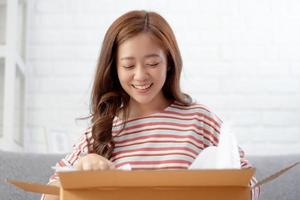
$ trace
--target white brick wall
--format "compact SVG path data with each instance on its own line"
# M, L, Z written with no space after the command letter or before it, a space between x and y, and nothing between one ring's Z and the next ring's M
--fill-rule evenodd
M6 39L5 30L6 11L5 6L1 4L1 1L0 3L0 45L3 45L4 44Z
M31 151L47 152L47 134L53 130L62 130L70 135L71 144L88 124L86 121L75 121L75 118L88 115L89 98L94 69L102 40L105 32L109 25L120 15L129 10L136 9L144 9L158 11L168 20L175 31L184 61L184 69L182 79L182 85L185 91L192 95L197 101L210 107L226 121L230 121L241 145L248 154L277 154L300 153L300 27L300 2L296 0L255 0L251 1L243 0L192 0L185 2L179 0L151 1L131 0L126 2L113 0L108 1L88 0L29 0L27 48L28 76L26 150Z
M4 85L2 84L0 84L0 114L1 112L0 117L0 138L3 134L3 116L2 114L4 109L3 108L4 98L3 100L4 92ZM0 83L3 83L4 81L4 59L2 58L0 58Z

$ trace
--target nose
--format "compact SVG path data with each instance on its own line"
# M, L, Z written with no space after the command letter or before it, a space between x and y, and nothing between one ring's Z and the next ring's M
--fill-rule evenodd
M135 68L134 79L138 81L142 81L146 80L148 76L148 72L147 71L143 65L139 65Z

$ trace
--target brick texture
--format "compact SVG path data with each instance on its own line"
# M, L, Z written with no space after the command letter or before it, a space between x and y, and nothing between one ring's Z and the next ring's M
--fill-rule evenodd
M183 56L184 66L182 77L182 88L199 102L205 104L218 114L225 121L230 121L241 146L249 154L277 154L300 153L300 36L299 22L300 18L300 2L293 0L258 0L250 1L228 0L192 0L187 3L177 0L156 1L130 0L126 2L89 0L29 0L28 7L27 62L28 60L26 137L25 146L27 151L49 152L47 136L53 130L58 129L68 133L72 142L88 125L88 121L75 119L89 114L89 100L92 81L98 54L105 31L115 18L129 10L136 9L154 10L162 14L169 22L174 30Z

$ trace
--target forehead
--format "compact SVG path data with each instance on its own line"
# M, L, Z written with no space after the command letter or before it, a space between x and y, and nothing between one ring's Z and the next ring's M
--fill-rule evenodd
M159 43L157 39L155 39L153 35L149 33L141 33L137 35L126 40L121 44L118 46L117 56L119 60L122 57L142 57L146 55L153 54L164 54L164 51L162 47Z

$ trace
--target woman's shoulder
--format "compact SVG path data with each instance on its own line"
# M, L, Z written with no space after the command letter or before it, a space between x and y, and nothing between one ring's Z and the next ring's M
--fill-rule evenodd
M77 143L81 143L82 142L91 140L92 136L92 127L87 127L89 128L84 129L77 138Z
M194 102L186 103L186 104L175 100L170 106L175 107L179 109L186 110L190 110L194 109L192 110L200 109L209 110L209 108L203 104L193 101Z
M197 118L204 118L212 122L220 127L223 122L222 121L216 113L212 111L212 109L205 105L197 102L193 102L189 104L183 104L177 101L175 101L169 106L168 111L169 111L178 115L185 116L193 116Z
M73 146L73 148L77 148L83 151L84 152L89 152L93 149L91 149L94 141L92 134L92 127L89 127L84 130L76 141Z
M204 115L213 116L219 118L212 110L212 109L205 105L197 102L193 102L189 104L184 104L180 102L176 101L175 101L170 105L170 109L171 109L178 112L187 113L200 113ZM222 120L220 119L219 119L220 121Z
M196 102L191 103L186 105L179 102L174 102L170 107L169 109L170 113L176 113L177 117L192 120L195 122L195 127L200 129L205 132L206 136L212 143L213 144L217 144L218 140L218 137L220 133L222 124L223 124L222 120L207 106L203 104Z

